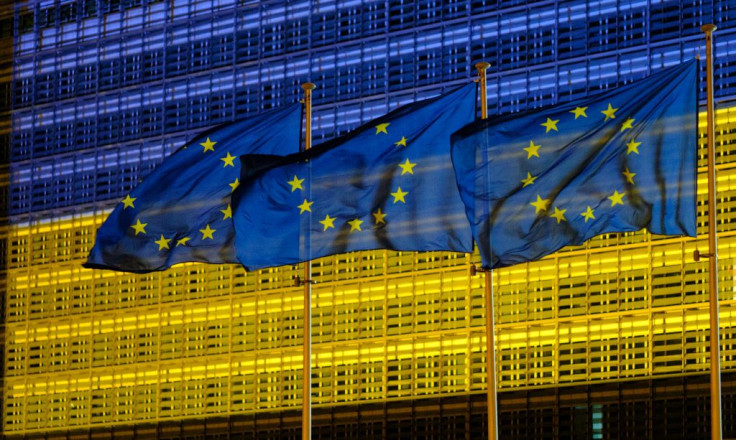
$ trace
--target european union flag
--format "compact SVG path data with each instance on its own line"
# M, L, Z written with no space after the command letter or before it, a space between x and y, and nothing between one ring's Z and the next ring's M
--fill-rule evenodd
M230 195L239 186L240 164L236 158L242 154L256 152L284 155L299 150L301 130L301 110L299 104L247 119L224 125L202 134L166 159L129 194L118 204L98 231L95 244L84 266L88 268L99 268L141 273L166 269L175 264L184 262L237 263L234 247L234 233Z
M695 236L696 232L697 64L693 61L659 72L642 80L600 95L525 114L480 121L453 135L452 156L461 193L485 268L494 268L535 260L568 245L577 245L601 233L631 231L647 228L654 234Z
M450 156L450 134L475 119L476 85L469 84L444 96L404 106L341 137L301 153L283 157L246 155L242 157L242 185L233 197L237 257L248 270L295 263L338 253L382 248L409 251L472 251L472 236L458 191Z

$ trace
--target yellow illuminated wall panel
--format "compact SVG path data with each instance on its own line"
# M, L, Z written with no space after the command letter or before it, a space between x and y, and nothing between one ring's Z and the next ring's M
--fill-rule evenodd
M97 214L11 227L7 232L8 250L4 433L15 434L243 413L274 411L300 406L301 380L302 288L293 286L300 267L285 267L248 273L236 266L185 264L161 273L137 276L81 268L104 214ZM652 237L645 232L601 236L580 247L565 250L542 260L494 271L499 389L503 390L538 388L707 372L707 263L691 260L694 249L705 250L704 172L700 172L699 239ZM316 407L485 392L485 346L483 277L470 277L469 264L478 262L477 256L442 253L403 253L374 251L323 258L314 263L313 318L313 396ZM718 176L720 279L723 370L736 370L736 287L733 282L736 256L736 168L730 158L735 148L736 108L718 112Z

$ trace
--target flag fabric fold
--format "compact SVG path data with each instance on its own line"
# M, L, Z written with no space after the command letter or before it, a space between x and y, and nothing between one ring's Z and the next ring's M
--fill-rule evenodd
M200 135L167 158L117 205L98 231L95 243L84 267L141 273L163 270L181 262L237 263L234 245L234 232L232 216L231 194L240 184L240 163L236 158L244 153L290 154L299 150L301 131L301 106L298 104L220 126Z
M304 152L283 157L256 155L242 156L242 186L232 195L238 259L248 270L295 263L344 252L376 249L472 252L472 236L458 191L450 156L450 135L475 119L476 85L469 84L445 95L404 106L345 135Z
M591 97L524 114L479 121L466 127L454 135L452 141L452 158L461 195L485 268L496 268L538 259L568 245L578 245L599 234L647 229L654 234L696 236L697 62L691 61L661 71L634 83Z

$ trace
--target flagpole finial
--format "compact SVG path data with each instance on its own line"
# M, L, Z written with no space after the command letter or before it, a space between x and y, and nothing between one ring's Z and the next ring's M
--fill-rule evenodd
M701 30L706 33L711 33L717 29L717 26L714 24L705 24L701 26Z
M480 72L481 71L487 70L491 65L490 63L486 62L479 62L475 64L476 69Z
M486 120L487 116L487 91L486 74L486 70L490 67L490 63L486 62L479 62L474 65L478 71L478 81L480 85L481 109L481 118Z
M301 85L302 89L306 91L315 89L316 87L315 83L307 82Z

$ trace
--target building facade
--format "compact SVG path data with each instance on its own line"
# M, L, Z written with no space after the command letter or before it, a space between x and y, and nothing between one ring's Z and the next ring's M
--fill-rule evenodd
M293 286L299 265L247 273L235 265L182 264L161 273L134 275L81 268L105 215L153 168L195 134L213 126L301 100L303 82L314 81L314 142L330 139L403 104L435 95L474 79L476 61L488 61L490 117L567 101L638 80L654 71L705 54L701 24L715 23L715 77L724 437L736 437L736 3L728 0L548 0L531 2L483 0L290 1L200 0L25 0L1 10L3 116L0 134L6 164L2 167L4 324L3 433L8 438L50 439L83 438L297 438L300 432L302 288ZM501 438L705 438L709 433L707 263L693 261L693 250L707 250L704 124L705 84L702 80L699 157L698 238L656 237L644 232L605 235L538 261L494 271ZM313 263L313 365L314 438L483 438L485 434L485 344L483 280L468 270L478 255L368 251L323 258Z

